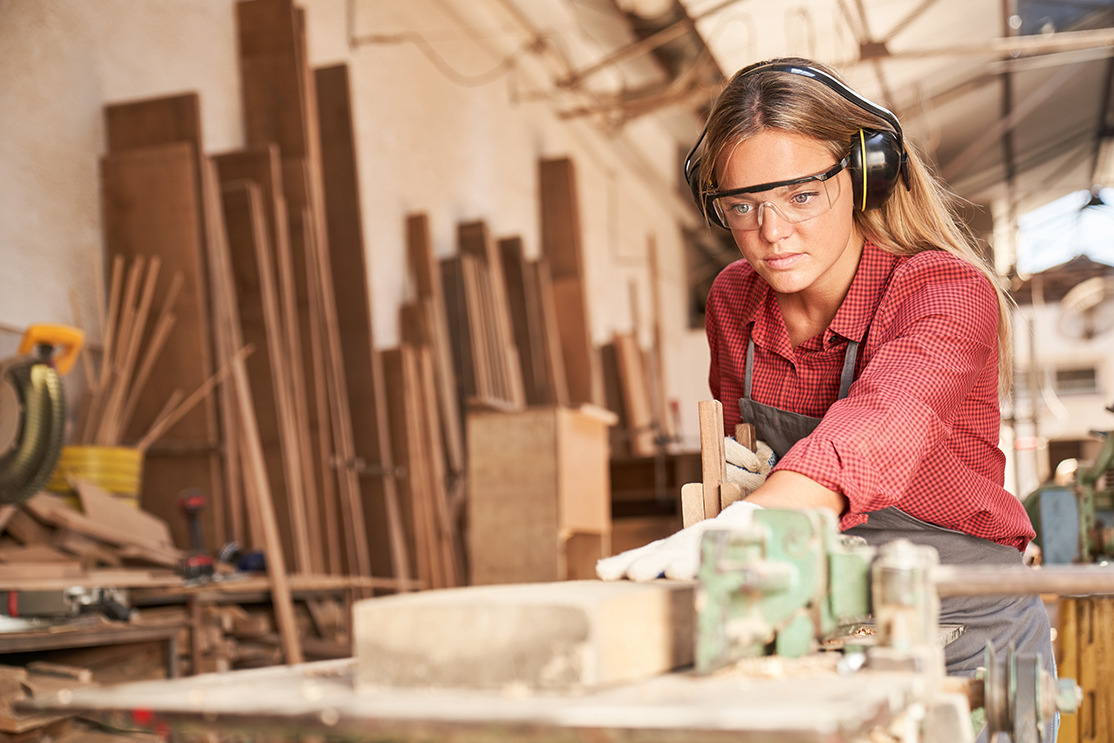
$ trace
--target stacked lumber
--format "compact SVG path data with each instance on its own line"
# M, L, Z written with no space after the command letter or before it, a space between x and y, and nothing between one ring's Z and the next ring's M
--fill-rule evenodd
M146 627L178 627L176 666L182 674L190 675L283 664L284 654L274 611L269 605L251 602L202 603L190 600L188 603L141 607L132 615L131 624ZM309 661L350 656L349 629L343 603L331 598L318 598L295 604L295 613L299 640Z
M32 663L25 667L0 665L0 739L5 741L57 740L68 738L72 730L72 715L54 712L24 712L17 707L19 701L50 696L64 689L79 688L91 684L91 675L86 669L74 668L70 669L57 664L45 663Z
M469 403L507 410L523 409L526 401L518 349L514 339L501 258L484 221L458 224L458 255L442 260L442 280L448 319L454 326L450 331L459 395Z

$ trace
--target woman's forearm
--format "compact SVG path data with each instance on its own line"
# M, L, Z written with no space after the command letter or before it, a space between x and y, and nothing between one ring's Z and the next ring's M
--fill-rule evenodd
M829 489L804 475L788 470L780 470L772 473L761 486L747 496L747 500L765 508L782 509L802 509L825 508L840 516L847 508L848 502L845 496L838 492Z

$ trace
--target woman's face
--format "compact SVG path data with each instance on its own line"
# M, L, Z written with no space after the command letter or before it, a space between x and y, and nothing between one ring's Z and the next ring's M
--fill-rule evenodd
M844 294L849 286L857 268L863 241L853 221L852 187L848 173L842 170L828 180L746 194L733 199L729 205L738 214L749 212L758 227L754 229L732 229L733 236L744 257L778 294L792 294L803 292ZM836 161L823 142L803 135L776 130L766 130L727 149L726 161L717 166L717 191L726 191L782 182L823 173L832 169ZM803 205L822 197L831 207L814 216Z

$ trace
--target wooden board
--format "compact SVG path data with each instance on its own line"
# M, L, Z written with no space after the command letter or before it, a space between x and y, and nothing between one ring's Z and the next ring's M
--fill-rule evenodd
M583 284L578 277L566 278L553 278L552 291L570 405L589 404L603 405L602 384L602 375L596 353L591 343Z
M653 404L650 393L650 383L647 377L643 352L633 334L615 334L614 341L621 391L628 429L631 453L635 456L653 456L655 449L655 433Z
M164 278L179 272L185 277L176 307L177 320L172 336L164 348L140 397L125 439L134 440L147 430L168 397L177 389L192 390L201 385L213 372L212 338L201 213L193 144L181 143L126 151L105 156L101 162L102 202L105 243L109 255L160 257ZM199 487L212 497L221 492L216 402L209 396L178 422L164 437L165 446L149 451L145 463L142 505L169 523L177 544L188 544L187 526L177 511L176 494L185 487ZM210 540L218 536L210 529Z
M508 306L527 404L532 405L550 404L546 372L544 325L541 320L536 288L536 275L529 270L523 251L522 240L518 237L499 239L498 248Z
M171 237L182 219L196 220L197 271L183 270L179 263L192 260L186 251L176 261L168 258L176 249L169 245L167 250L145 249L141 241L133 246L117 246L109 241L106 210L106 248L109 255L157 258L162 262L163 281L157 296L164 296L166 282L180 271L185 279L184 290L175 307L177 318L166 345L186 344L186 353L191 353L196 340L191 335L195 306L200 306L201 342L208 344L215 342L208 301L207 247L215 232L221 229L219 214L212 213L215 196L203 173L202 162L204 150L199 95L191 93L110 104L105 107L106 137L110 155L174 144L189 144L192 148L192 166L196 208L191 212L174 213L168 204L160 217ZM205 533L213 549L227 538L224 515L225 502L239 500L238 486L233 467L223 466L218 453L204 458L181 452L196 448L201 438L193 436L182 438L177 428L166 433L165 445L147 453L144 491L175 502L177 490L169 491L166 486L177 478L192 486L205 488L211 505L202 516ZM130 402L135 407L126 434L136 437L145 431L168 395L164 390L154 396L147 390L153 383L147 382L141 395ZM227 425L218 412L231 406L230 390L222 387L203 405L213 433L203 445L211 445L219 438L228 439ZM163 351L148 377L163 380L168 350ZM168 519L176 504L147 502L146 506ZM203 357L202 362L216 368L215 357ZM196 280L195 297L191 291L191 278ZM175 528L175 536L180 539L183 531ZM152 204L139 204L140 208L150 209Z
M261 444L284 545L299 572L313 572L320 567L317 556L312 554L306 507L305 478L303 474L303 450L291 387L289 367L293 360L289 357L279 299L280 295L271 246L267 242L266 217L261 188L253 181L227 181L222 190L222 202L228 236L229 254L240 321L242 343L254 345L256 352L246 361Z
M316 70L314 74L316 94L329 261L347 391L355 455L367 463L360 477L360 488L364 498L373 574L387 574L392 571L390 514L398 497L386 409L386 390L383 379L382 363L374 344L373 315L362 223L356 144L348 69L345 64Z
M419 301L429 306L425 311L429 331L438 405L449 474L454 482L462 482L464 471L464 446L459 399L456 393L456 375L454 369L440 263L435 259L429 231L428 219L425 214L408 215L406 229L408 258Z
M358 687L421 687L502 689L511 684L530 689L579 690L651 677L693 663L695 627L694 588L689 584L578 581L549 584L471 587L453 591L435 591L360 601L353 611Z

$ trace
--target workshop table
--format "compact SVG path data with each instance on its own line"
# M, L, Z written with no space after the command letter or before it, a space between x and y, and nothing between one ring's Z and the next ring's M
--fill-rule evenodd
M676 673L609 689L562 694L533 692L512 686L498 691L381 688L355 689L353 658L190 677L171 681L139 682L110 687L89 687L31 702L32 708L64 711L102 718L110 724L159 730L270 733L293 737L316 735L329 740L488 743L494 740L548 741L728 743L833 743L863 740L870 730L894 721L912 702L923 679L913 674L860 671L850 678L830 672L812 677L756 678L734 675L700 677L691 673Z

